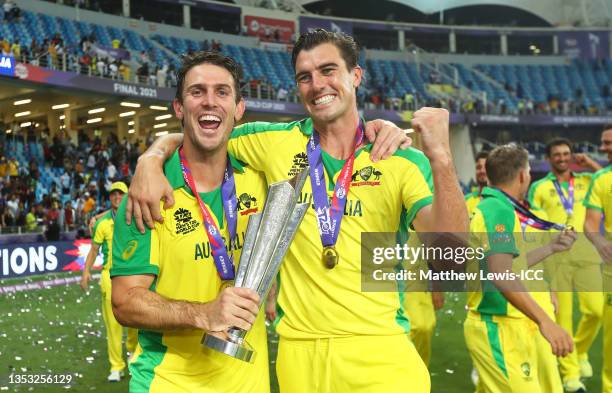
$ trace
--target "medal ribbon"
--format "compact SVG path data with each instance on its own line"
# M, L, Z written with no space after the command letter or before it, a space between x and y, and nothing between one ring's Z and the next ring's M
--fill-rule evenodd
M196 185L183 152L182 145L179 149L179 153L182 171L185 182L192 191L200 207L206 232L210 244L215 265L219 275L222 280L233 280L235 275L233 257L229 256L219 229L215 223L211 213L202 200L196 189ZM227 222L230 239L230 243L236 237L237 225L237 203L235 182L232 168L230 158L228 157L223 181L221 187L221 191L223 206Z
M339 233L342 218L348 195L355 156L356 149L362 143L364 135L363 125L360 121L357 131L353 152L346 161L337 180L334 190L330 208L328 197L320 144L320 138L315 129L307 145L307 151L314 206L321 240L324 247L332 246L336 244Z
M500 189L496 188L499 192L503 193L513 206L517 214L522 225L529 226L540 230L547 231L551 229L562 230L566 229L566 226L544 220L538 217L534 214L528 209L522 205L515 199Z
M568 218L573 215L574 193L574 178L575 177L571 176L569 181L568 190L568 197L566 198L562 188L557 178L553 182L557 193L567 214Z

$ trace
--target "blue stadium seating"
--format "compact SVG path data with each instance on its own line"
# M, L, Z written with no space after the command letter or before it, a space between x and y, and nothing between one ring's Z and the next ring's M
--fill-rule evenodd
M531 100L535 103L547 102L552 95L561 100L576 100L578 90L582 93L581 103L586 107L594 106L602 109L612 104L612 97L602 97L602 87L612 82L612 61L607 59L599 62L577 60L565 65L480 64L475 67L479 73L462 64L439 64L441 75L451 75L453 80L442 79L443 83L457 84L457 87L466 87L478 95L486 94L487 100L495 104L503 102L510 112L516 112L520 99ZM79 55L78 43L82 37L93 34L100 45L111 47L113 39L123 40L126 47L136 60L141 51L146 51L157 66L172 64L178 68L181 54L201 48L201 43L193 40L156 34L149 38L130 30L56 17L34 12L24 11L20 22L0 24L0 36L13 41L18 38L22 44L28 45L33 38L52 37L56 32L60 33L68 48L76 48ZM381 88L387 96L403 96L407 93L417 93L426 100L435 98L425 90L433 65L374 59L364 60L362 55L361 62L365 67L370 86ZM245 80L264 79L277 89L281 86L289 90L295 87L289 53L229 45L224 45L221 50L235 59L244 66ZM490 79L482 77L481 73L499 83L491 83ZM167 51L160 49L158 45L163 46Z

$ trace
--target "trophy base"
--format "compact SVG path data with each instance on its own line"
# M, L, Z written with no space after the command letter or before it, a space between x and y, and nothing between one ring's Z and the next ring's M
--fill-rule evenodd
M256 353L254 349L245 341L241 344L230 341L229 336L224 332L222 333L209 333L205 334L202 340L202 345L209 348L225 354L232 357L245 362L252 363L254 362Z

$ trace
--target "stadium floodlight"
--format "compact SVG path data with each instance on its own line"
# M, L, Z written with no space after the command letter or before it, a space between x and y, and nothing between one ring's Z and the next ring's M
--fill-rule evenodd
M6 131L6 134L9 134L13 131L10 129L6 129L5 133Z
M89 119L87 120L87 124L91 124L101 122L102 120L102 118L100 117L96 118Z
M158 132L154 135L157 137L161 136L166 135L170 132L168 131L161 131L159 132Z
M20 117L27 116L31 114L31 111L23 111L25 112L20 112L15 114L14 116L16 117Z
M152 127L156 129L158 128L161 128L167 126L167 123L159 123L161 124L156 124Z
M166 107L154 105L150 105L149 108L155 110L166 111L169 109Z
M127 123L129 126L133 126L135 122L133 121L134 120L130 121Z
M141 106L142 105L138 103L126 102L121 102L120 105L126 107L140 108Z
M132 134L136 132L135 131L134 129L129 129L128 132L128 134Z
M65 115L60 115L59 118L60 120L64 120L65 119Z
M50 108L54 110L55 110L67 108L71 105L69 104L65 103L67 104L62 104L54 105Z
M13 103L15 106L27 104L32 102L32 100L30 99L22 99L24 100L20 100L16 101Z
M23 122L25 123L21 123L20 126L20 127L24 128L22 127L27 127L31 126L32 123L30 122Z
M125 117L132 116L137 112L133 111L127 111L129 112L124 112L119 114L119 117Z
M97 108L89 110L88 113L89 114L94 114L103 112L107 109L102 107L101 108Z
M170 114L166 114L164 115L156 116L155 119L155 121L158 121L168 119L172 117L172 115Z

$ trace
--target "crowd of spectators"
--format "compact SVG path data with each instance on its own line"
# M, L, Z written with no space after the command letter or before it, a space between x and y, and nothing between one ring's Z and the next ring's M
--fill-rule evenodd
M62 231L77 231L79 237L87 236L87 223L95 213L107 208L110 185L115 181L125 181L128 185L138 157L145 149L144 141L120 143L115 135L110 135L105 141L98 137L90 138L83 134L79 134L78 144L73 144L64 134L58 134L49 140L47 130L35 138L31 132L24 137L7 136L0 141L0 227L1 233L43 232L48 240L57 240ZM15 151L15 145L22 142L28 162L17 162ZM50 188L41 193L42 176L49 176L49 172L57 174L51 183ZM43 152L42 160L38 160L28 150L33 148L35 144L40 144Z
M158 64L152 60L152 54L142 51L128 60L130 52L126 50L123 40L116 39L112 41L112 48L99 47L94 34L82 37L78 45L73 47L67 47L59 33L55 33L52 37L43 39L40 43L35 37L28 45L15 40L11 42L5 37L0 37L0 49L3 55L11 55L22 61L49 68L71 71L83 74L151 85L161 87L173 87L177 85L175 64ZM492 114L542 114L565 115L592 115L612 113L612 104L598 106L587 102L582 91L578 88L571 99L561 99L555 95L549 95L545 101L537 102L525 96L523 86L519 83L514 86L507 84L503 87L512 96L516 97L515 104L511 106L502 99L495 100L481 96L477 93L465 95L453 94L440 95L434 93L425 98L418 91L409 91L400 96L388 92L398 91L398 81L391 77L385 75L366 79L359 92L359 103L362 108L373 109L402 110L412 111L424 105L445 107L453 112ZM263 77L242 81L247 97L298 102L296 89L272 84ZM5 18L9 23L19 19L21 12L12 0L6 0L3 7ZM431 85L454 84L432 69L427 82ZM222 51L222 42L206 39L201 42L201 50ZM609 85L605 85L601 87L601 96L606 102L611 93ZM126 55L122 58L114 57L112 50L117 50ZM605 67L604 62L599 61L593 67ZM469 81L464 88L474 91Z

